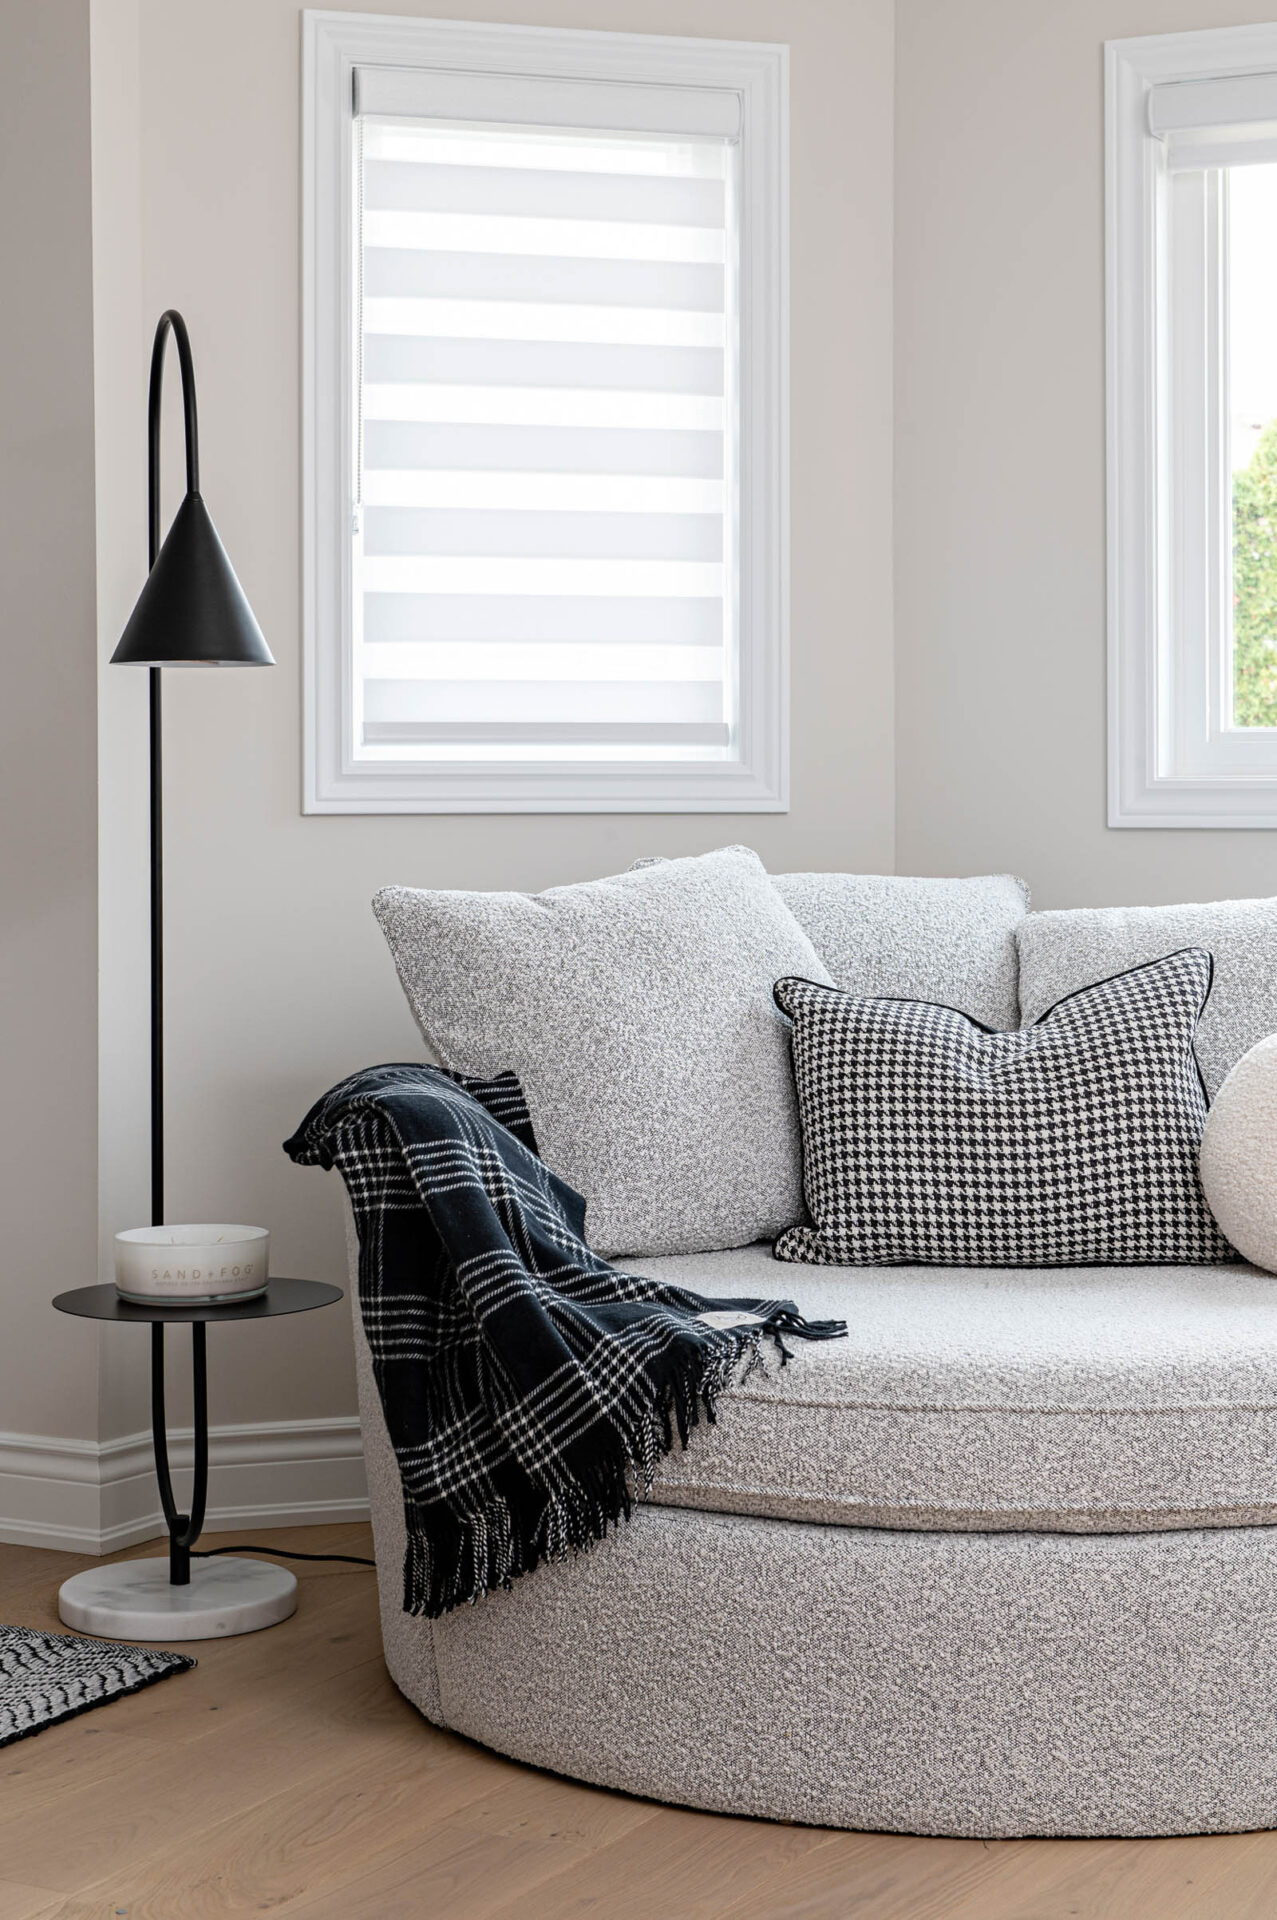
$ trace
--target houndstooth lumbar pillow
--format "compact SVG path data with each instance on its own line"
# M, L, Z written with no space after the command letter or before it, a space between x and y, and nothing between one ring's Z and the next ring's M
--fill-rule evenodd
M813 1224L786 1230L774 1247L778 1258L815 1264L1009 1266L1215 1262L1236 1258L1208 1211L1196 1169L1207 1103L1193 1051L1194 1033L1211 985L1212 958L1192 947L1076 992L1018 1033L994 1031L952 1008L929 1002L853 996L806 980L785 978L775 985L776 1002L793 1020L793 1056L803 1135L805 1197Z

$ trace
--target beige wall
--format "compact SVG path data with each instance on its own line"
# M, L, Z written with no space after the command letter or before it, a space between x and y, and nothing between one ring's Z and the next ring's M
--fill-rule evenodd
M535 888L618 869L649 850L676 853L747 840L772 864L891 870L893 814L890 537L891 0L564 0L560 7L458 0L397 11L629 30L787 40L792 50L793 800L788 816L302 818L299 809L299 5L284 0L141 0L142 250L146 316L176 303L189 321L200 386L203 491L279 664L274 673L168 676L168 867L171 1215L247 1219L272 1225L279 1271L340 1279L343 1265L336 1180L290 1167L279 1145L311 1100L342 1074L374 1061L414 1056L419 1044L367 905L374 888L391 881L444 886ZM354 1408L345 1310L265 1329L223 1329L212 1353L214 1420L295 1419ZM143 1423L139 1405L119 1410L124 1429Z
M0 117L0 176L7 182L38 179L39 194L0 193L0 258L5 264L0 303L0 621L6 667L0 713L0 952L0 1045L5 1097L0 1133L0 1220L3 1224L3 1336L0 1340L0 1429L90 1438L98 1432L95 1331L51 1312L52 1293L95 1278L97 1114L95 589L88 0L43 0L40 8L0 7L0 72L4 77L4 109Z
M1270 20L1273 0L898 0L896 115L896 466L897 858L900 871L955 873L996 866L1024 873L1040 906L1208 898L1277 892L1277 852L1271 832L1110 831L1105 824L1105 680L1102 43L1106 38Z
M149 345L142 296L139 0L89 0L92 97L94 412L97 545L98 846L99 1064L98 1146L99 1278L113 1279L113 1231L149 1219L149 928L147 675L108 664L146 569L146 417L138 389L146 377ZM108 1439L138 1429L149 1365L148 1342L131 1329L103 1329L99 1355L99 1436Z

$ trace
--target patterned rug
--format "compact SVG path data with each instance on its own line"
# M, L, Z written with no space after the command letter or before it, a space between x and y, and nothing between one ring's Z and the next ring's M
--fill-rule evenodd
M20 1627L0 1626L0 1747L145 1687L173 1674L193 1668L197 1663L188 1656L79 1636L57 1635Z

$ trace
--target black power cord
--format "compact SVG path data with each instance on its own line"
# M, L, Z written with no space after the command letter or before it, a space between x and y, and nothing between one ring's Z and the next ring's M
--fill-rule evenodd
M229 1554L262 1554L274 1557L312 1561L339 1562L375 1568L376 1561L365 1557L340 1554L320 1554L272 1548L254 1544L227 1545L216 1549L192 1549L191 1558L212 1557Z

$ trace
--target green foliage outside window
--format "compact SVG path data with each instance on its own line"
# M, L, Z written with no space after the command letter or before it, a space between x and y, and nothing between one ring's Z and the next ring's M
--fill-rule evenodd
M1266 426L1248 466L1233 476L1233 622L1234 724L1245 727L1277 727L1277 419Z

